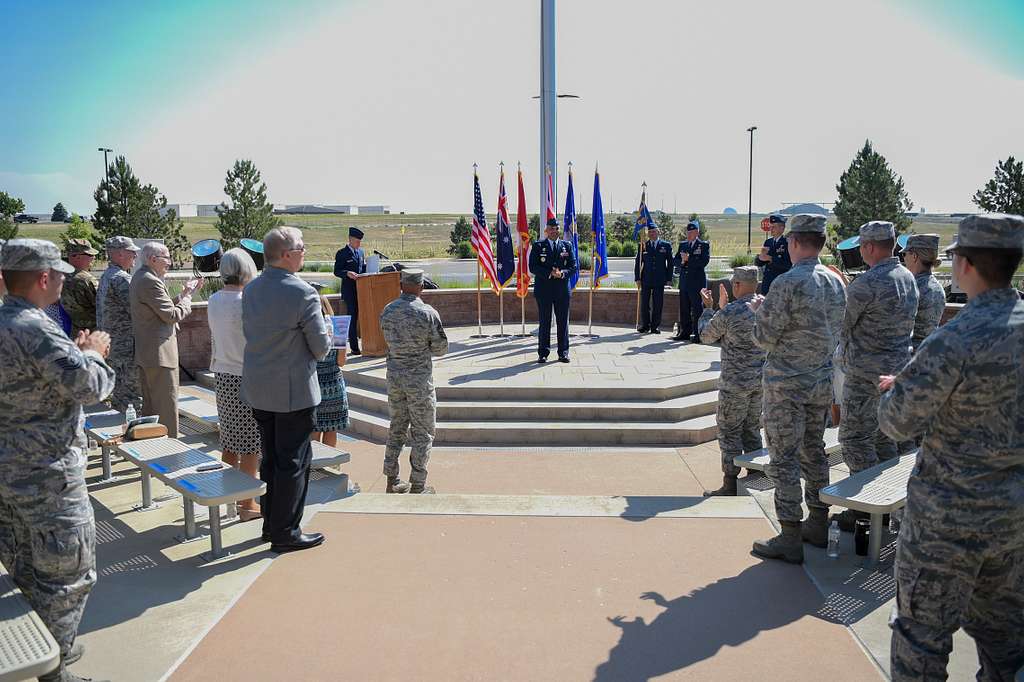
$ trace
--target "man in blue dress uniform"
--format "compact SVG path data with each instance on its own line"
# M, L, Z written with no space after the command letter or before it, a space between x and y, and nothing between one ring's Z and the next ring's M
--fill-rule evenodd
M641 286L641 312L640 325L637 332L659 334L662 314L664 285L671 283L673 271L672 248L670 243L658 238L659 231L657 227L652 227L647 231L648 239L635 259L634 278Z
M764 272L761 287L761 295L767 295L770 287L775 278L791 269L792 263L789 255L787 238L783 235L786 225L786 217L776 214L769 216L771 238L766 239L757 258L757 265L764 267Z
M686 240L681 242L673 261L680 274L679 279L679 321L678 334L672 340L683 341L691 340L699 344L698 321L703 311L703 306L700 291L708 286L705 269L710 259L710 242L699 239L699 223L694 219L687 224Z
M545 363L550 350L550 328L553 309L557 326L557 349L559 362L568 363L569 338L568 325L570 302L569 280L578 267L573 256L571 243L558 238L560 228L556 219L550 219L545 230L546 239L539 240L532 245L529 258L530 271L535 277L534 294L538 307L539 326L538 351L538 362Z
M349 342L351 355L360 355L358 332L358 305L356 281L359 275L366 272L366 259L360 246L364 233L356 227L350 227L349 232L349 243L337 252L334 269L334 274L341 279L341 294L351 319L349 329Z

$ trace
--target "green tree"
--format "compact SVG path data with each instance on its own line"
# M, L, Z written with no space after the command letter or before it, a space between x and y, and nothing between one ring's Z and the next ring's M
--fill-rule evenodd
M0 239L9 240L15 238L18 233L18 224L13 222L13 216L17 215L25 210L25 205L21 199L8 195L6 192L0 191Z
M857 234L861 225L872 220L880 220L892 222L898 235L910 227L912 219L905 214L913 205L905 189L902 178L893 171L884 157L873 149L871 142L867 140L847 170L843 173L837 186L838 197L834 209L839 224L830 227L830 241L838 241Z
M260 173L251 160L236 160L232 169L227 172L224 191L233 204L229 207L226 203L220 204L216 209L218 215L217 228L221 235L224 248L230 248L237 246L242 238L261 240L269 230L280 225L281 221L273 215L273 206L267 199L267 186L261 179Z
M66 209L62 203L58 203L54 206L51 217L51 222L64 222L68 217L68 213Z
M632 236L636 221L635 214L621 214L616 216L608 232L609 239L625 243L633 240Z
M581 243L585 242L589 244L592 237L591 233L592 229L592 222L590 214L577 214L577 231L580 236Z
M677 236L677 230L671 215L659 210L654 213L652 217L659 229L660 238L671 243L675 243Z
M468 220L464 216L460 216L450 232L450 244L447 251L450 255L457 255L460 253L459 248L460 243L465 242L469 242L471 238L471 226Z
M1024 161L1016 161L1012 155L1005 160L997 163L994 177L987 182L985 186L977 191L972 198L973 203L984 211L1024 215Z
M77 214L73 214L67 228L64 232L60 233L58 237L62 251L66 252L68 244L71 239L88 239L91 244L94 248L102 253L104 247L103 242L94 231L89 223L85 221Z
M540 239L541 232L540 217L538 214L533 214L528 221L528 229L531 236L531 240L535 241Z
M135 238L162 239L169 250L175 267L181 267L189 253L189 243L184 234L184 226L174 210L167 209L167 200L154 185L143 185L131 168L124 156L118 156L110 167L107 176L100 184L94 194L97 206L92 225L103 240L117 235Z

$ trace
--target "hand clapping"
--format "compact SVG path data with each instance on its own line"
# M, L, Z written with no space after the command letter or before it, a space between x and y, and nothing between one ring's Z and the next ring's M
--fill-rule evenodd
M83 330L78 335L75 342L79 349L83 351L92 350L98 353L105 358L108 356L110 348L110 336L106 332Z
M729 295L723 283L719 283L719 309L722 309L728 305L729 301Z
M751 311L756 312L761 306L766 297L760 294L755 294L751 300L748 305Z

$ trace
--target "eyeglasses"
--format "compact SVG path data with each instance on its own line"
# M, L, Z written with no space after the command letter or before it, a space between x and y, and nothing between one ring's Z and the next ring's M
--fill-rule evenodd
M291 252L300 252L305 253L307 249L306 250L305 244L301 246L293 249L288 250Z
M169 263L172 261L169 257L170 256L159 255L155 255L157 256L153 256L153 258L163 260Z

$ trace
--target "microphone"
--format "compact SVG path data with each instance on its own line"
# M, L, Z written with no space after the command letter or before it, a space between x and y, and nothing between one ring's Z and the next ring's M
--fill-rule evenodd
M385 259L390 260L391 260L389 257L382 253L376 250L373 250L373 253L378 256Z

